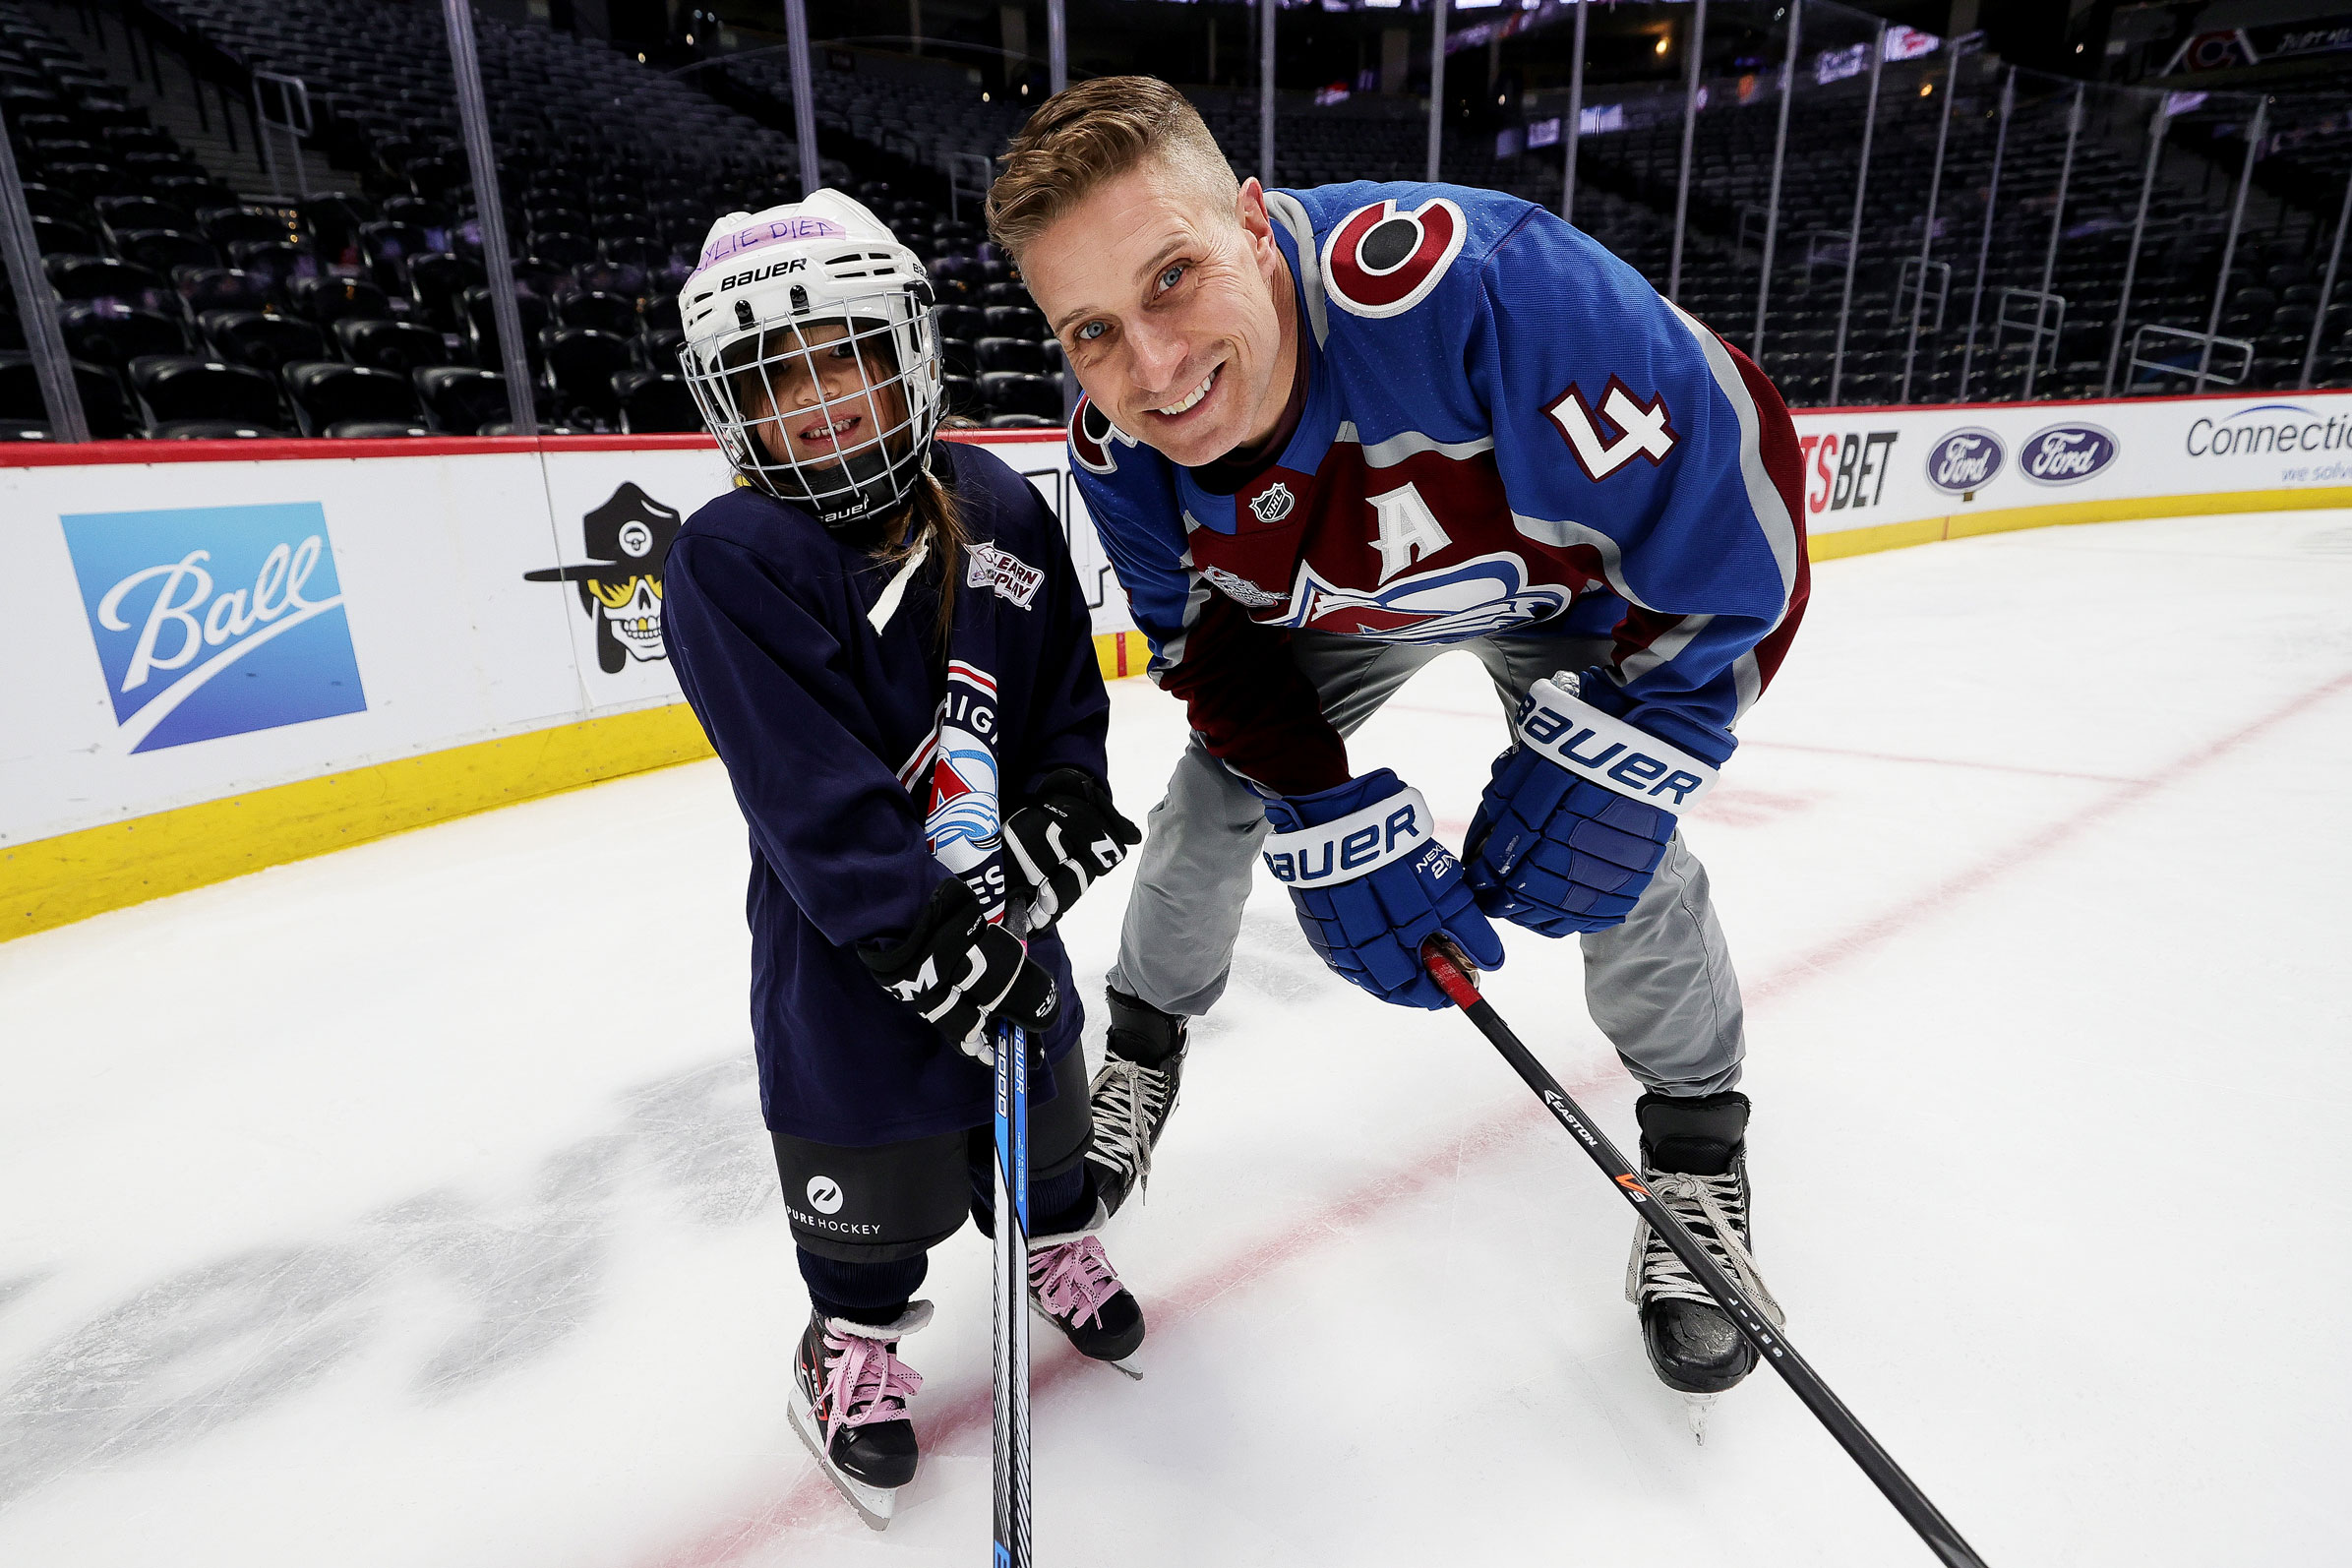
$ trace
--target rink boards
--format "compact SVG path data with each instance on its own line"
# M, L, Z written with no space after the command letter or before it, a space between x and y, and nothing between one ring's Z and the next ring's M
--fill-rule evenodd
M0 513L19 586L11 609L21 673L11 683L0 775L0 939L397 830L709 754L680 695L659 635L661 560L680 521L729 483L716 450L700 436L356 442L120 443L0 452ZM2007 529L2147 515L2352 505L2352 393L1800 412L1804 513L1816 560ZM1029 477L1063 519L1108 676L1140 673L1145 653L1069 476L1059 432L969 432Z

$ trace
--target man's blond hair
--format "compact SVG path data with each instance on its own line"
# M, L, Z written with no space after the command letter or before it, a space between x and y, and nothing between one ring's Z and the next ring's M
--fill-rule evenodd
M1233 211L1239 188L1234 172L1195 107L1174 88L1153 77L1122 76L1094 79L1072 86L1040 105L1011 143L987 201L987 221L995 242L1016 256L1097 188L1150 160L1178 179L1195 185L1223 211Z

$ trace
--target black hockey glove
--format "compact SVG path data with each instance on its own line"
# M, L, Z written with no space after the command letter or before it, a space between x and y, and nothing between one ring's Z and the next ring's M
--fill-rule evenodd
M962 880L951 876L941 882L913 930L899 942L879 952L858 949L882 988L968 1054L994 1064L993 1024L998 1017L1036 1033L1044 1030L1056 1014L1057 996L1052 978L1026 955L1025 944L1010 932L988 921L976 896Z
M1038 787L1036 802L1014 813L1004 824L1003 837L1013 871L1030 910L1030 932L1042 931L1061 915L1100 877L1121 863L1127 848L1141 842L1142 832L1116 809L1108 785L1079 769L1064 768L1048 775Z

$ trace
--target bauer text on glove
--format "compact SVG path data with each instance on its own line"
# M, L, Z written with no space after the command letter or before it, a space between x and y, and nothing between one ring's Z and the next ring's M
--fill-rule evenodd
M1622 718L1582 699L1577 677L1564 674L1534 683L1516 716L1517 744L1497 760L1466 842L1469 879L1481 910L1547 935L1606 930L1621 923L1635 906L1660 864L1680 813L1713 787L1717 766L1642 730L1638 707Z
M1499 938L1476 906L1459 862L1436 837L1426 801L1385 768L1333 789L1268 801L1266 814L1275 830L1263 849L1267 866L1290 891L1305 935L1335 973L1387 1001L1435 1010L1450 1003L1420 964L1419 947L1432 934L1446 932L1480 968L1497 968L1505 956Z

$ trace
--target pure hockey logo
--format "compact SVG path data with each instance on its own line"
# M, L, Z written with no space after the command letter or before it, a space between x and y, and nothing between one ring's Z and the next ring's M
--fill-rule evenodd
M118 727L117 743L133 754L366 710L364 696L323 506L313 503L64 515L61 521Z
M820 1175L811 1178L806 1187L808 1202L818 1214L831 1215L836 1213L843 1207L844 1195L841 1185L831 1177Z
M1638 456L1657 466L1671 452L1679 438L1671 427L1668 409L1662 394L1645 402L1612 374L1600 397L1590 403L1575 384L1545 411L1561 431L1577 462L1592 481L1603 481ZM1600 424L1604 418L1617 432L1613 437L1604 434Z

